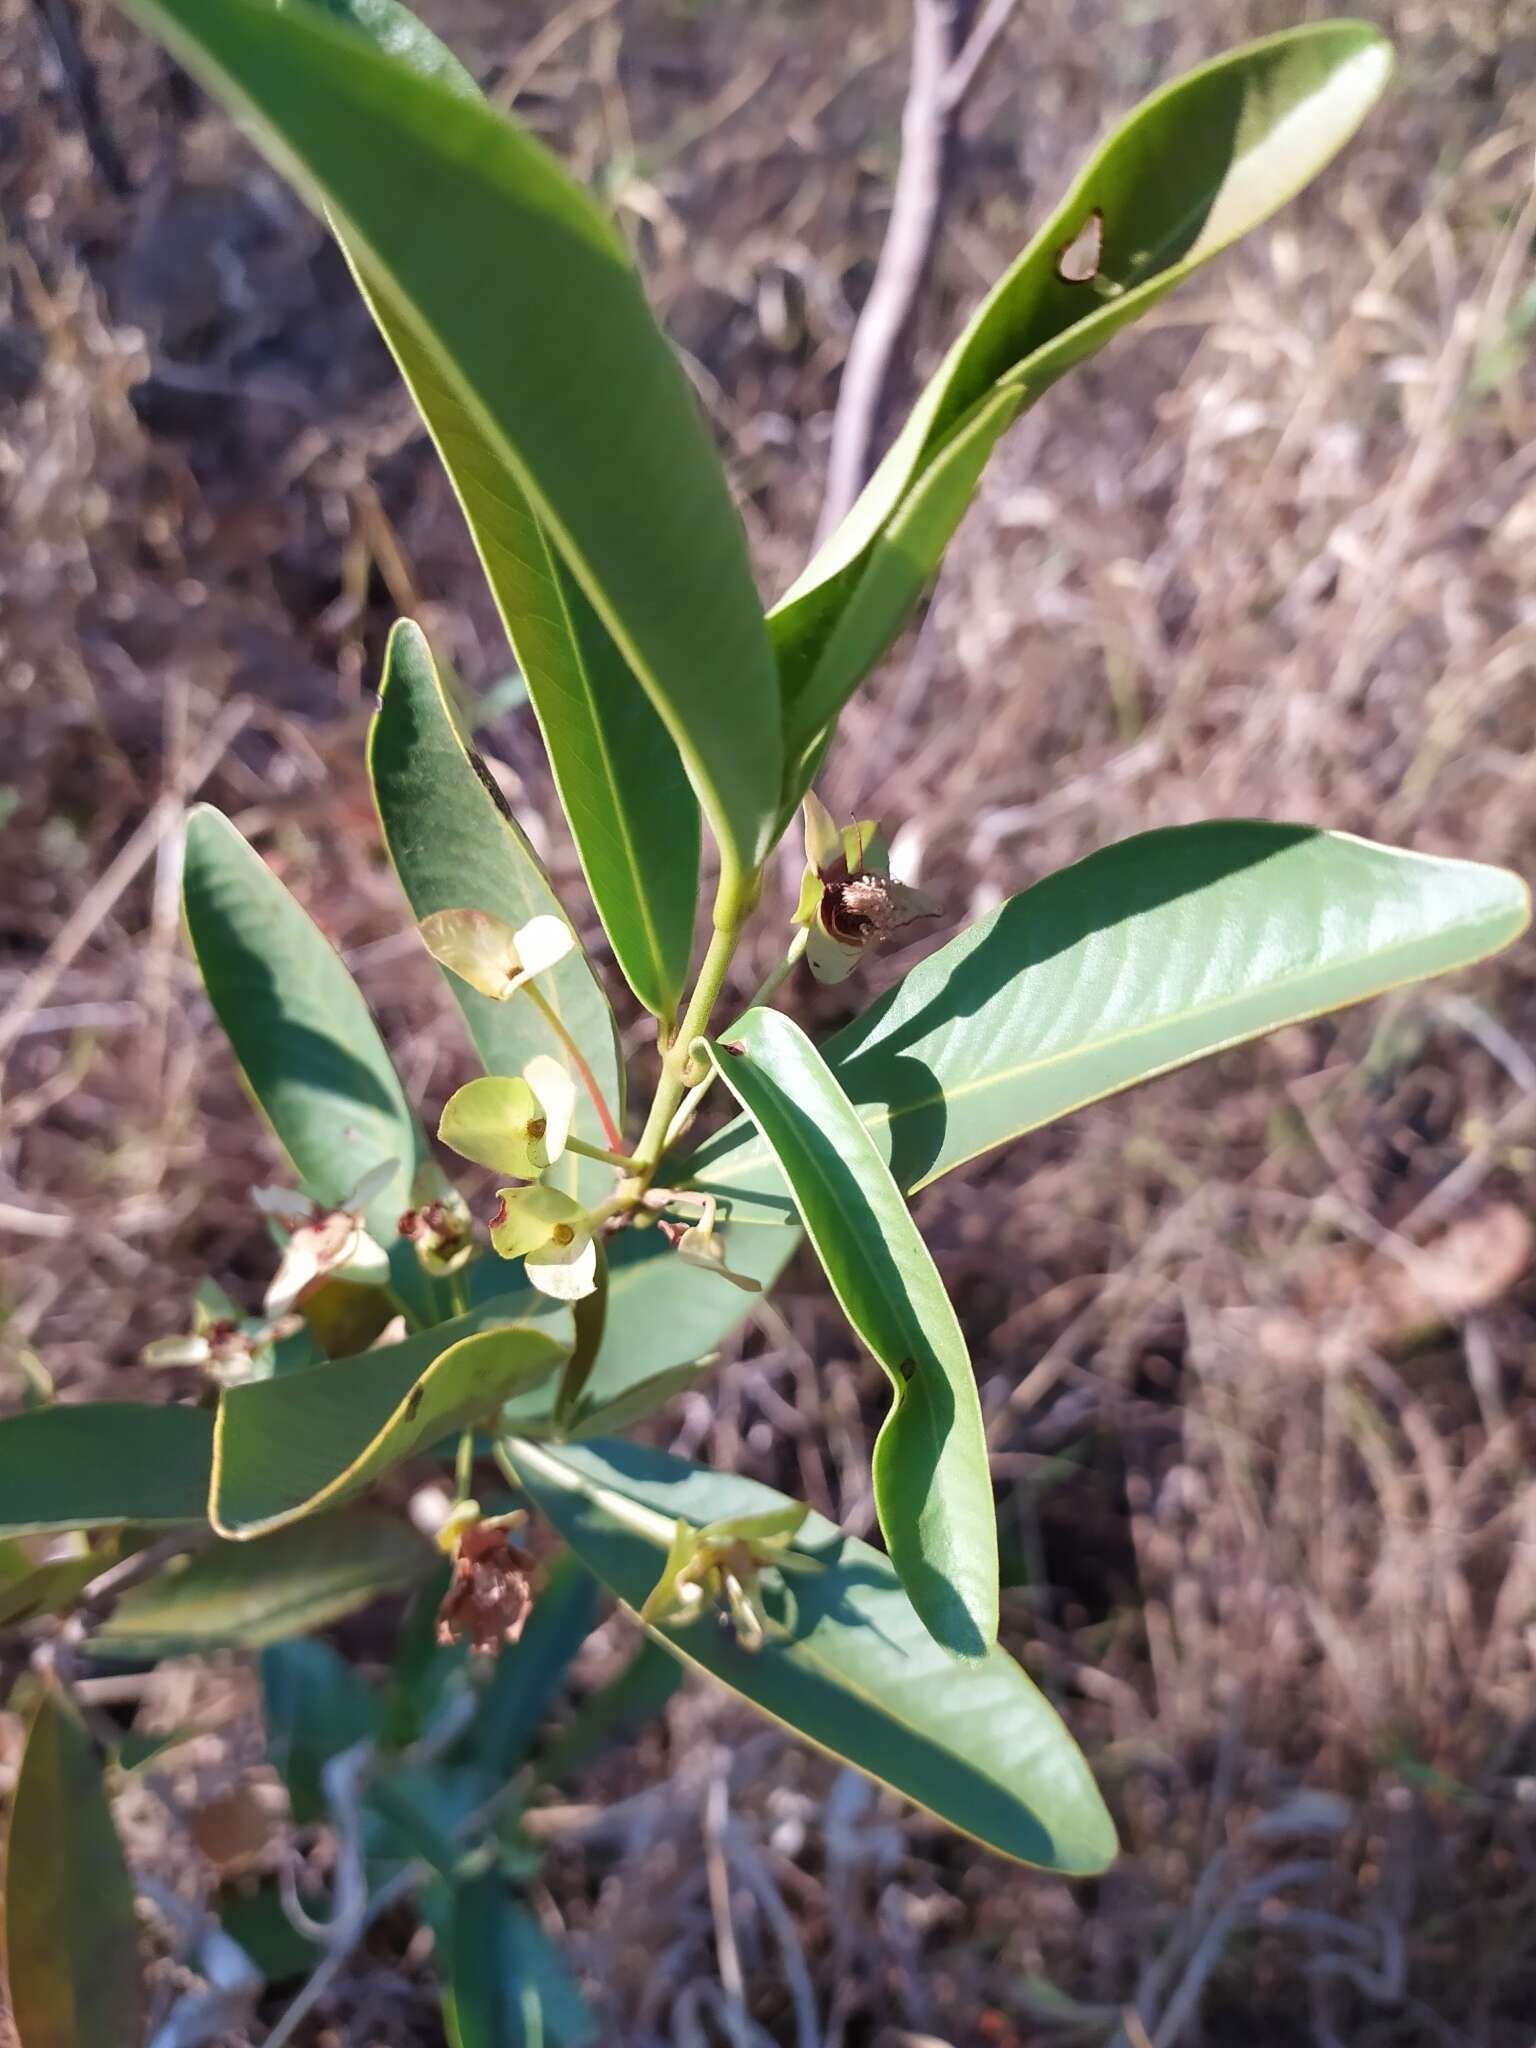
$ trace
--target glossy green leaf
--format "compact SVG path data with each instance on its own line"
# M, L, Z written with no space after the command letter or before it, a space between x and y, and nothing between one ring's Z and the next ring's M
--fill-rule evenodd
M204 1521L212 1454L213 1417L208 1412L184 1407L99 1402L38 1408L0 1421L0 1537L133 1525L152 1527Z
M1116 1854L1115 1833L1082 1755L1055 1712L1019 1666L995 1645L979 1663L956 1662L932 1641L885 1556L812 1513L802 1526L794 1550L816 1567L783 1580L763 1574L768 1610L789 1632L750 1653L710 1617L650 1630L655 1639L806 1739L1007 1856L1074 1875L1102 1870ZM511 1456L525 1489L586 1565L633 1610L639 1611L662 1569L678 1519L699 1525L788 1506L785 1497L766 1487L625 1442L609 1440L575 1447L512 1443Z
M217 1418L209 1515L220 1535L241 1539L257 1536L350 1498L403 1459L461 1428L489 1420L510 1395L554 1371L570 1350L573 1329L567 1308L522 1295L503 1304L495 1302L397 1344L272 1380L236 1386L223 1393Z
M911 1193L984 1152L1125 1087L1278 1028L1476 961L1506 946L1529 922L1529 893L1517 877L1494 867L1391 850L1348 835L1244 820L1178 827L1140 835L1101 850L1012 899L938 950L822 1050L903 1189ZM702 1148L691 1169L699 1184L728 1199L736 1245L793 1213L768 1148L743 1119Z
M892 1380L893 1404L877 1438L872 1463L875 1502L888 1551L913 1605L938 1642L959 1656L978 1657L996 1640L998 1600L997 1537L983 1416L966 1343L940 1276L875 1141L812 1043L783 1012L756 1008L732 1026L729 1052L710 1046L713 1063L771 1148L793 1195L802 1221L849 1323Z
M29 1726L12 1803L6 1843L4 1902L5 1966L10 2014L21 2048L121 2048L140 2039L142 1993L133 1892L103 1787L101 1759L75 1708L55 1684L46 1683Z
M1100 146L1053 215L987 297L951 350L861 497L770 617L785 700L788 807L806 787L826 728L848 696L896 635L935 569L997 439L1055 380L1145 313L1198 268L1261 223L1305 185L1353 134L1385 86L1393 62L1389 44L1364 21L1333 21L1294 29L1235 50L1165 87L1137 108ZM1095 242L1094 216L1100 227L1092 278L1076 282L1063 253Z
M413 1306L429 1307L433 1294L412 1249L396 1230L417 1175L431 1156L365 1001L335 950L274 873L224 816L201 805L188 818L183 898L186 921L205 987L250 1089L308 1193L324 1206L340 1205L371 1170L392 1159L398 1169L366 1204L369 1232L389 1250L394 1287Z
M520 929L537 916L564 916L550 884L485 765L461 730L423 634L405 621L392 632L369 754L375 796L392 862L417 920L447 909L476 908ZM538 989L575 1041L616 1119L622 1117L624 1076L612 1011L584 953L579 948L538 977ZM448 980L488 1074L515 1077L538 1054L567 1059L558 1034L528 994L497 1002L450 974ZM612 1183L608 1170L570 1155L552 1171L555 1185L598 1199ZM578 1093L574 1127L576 1136L599 1146L606 1142L600 1118L584 1089Z
M596 1624L597 1586L590 1574L574 1558L564 1557L555 1564L518 1641L502 1649L476 1716L473 1738L474 1759L496 1785L502 1783L523 1763L575 1657Z
M304 1826L323 1818L326 1805L320 1772L331 1757L361 1741L374 1739L380 1726L380 1696L355 1667L324 1641L300 1639L279 1642L263 1649L259 1662L269 1759L286 1784L296 1822Z
M514 1398L502 1412L506 1426L520 1434L581 1436L619 1433L697 1380L702 1365L751 1313L751 1299L719 1278L684 1264L658 1231L628 1231L607 1242L608 1283L606 1315L595 1359L583 1382L575 1412L557 1425L554 1384L545 1382ZM796 1231L725 1231L732 1262L752 1264L759 1277L773 1278L799 1236ZM472 1287L496 1284L489 1267L474 1271Z
M262 0L130 0L132 12L210 89L250 123L274 162L335 215L361 269L463 407L471 432L512 476L668 726L732 872L745 877L766 850L777 814L783 748L773 662L737 516L690 386L648 309L625 245L599 207L514 123L306 8L273 9Z
M222 1543L178 1561L126 1595L92 1637L91 1653L111 1657L152 1658L220 1647L252 1650L324 1627L364 1607L384 1593L402 1591L419 1582L432 1565L434 1553L404 1519L369 1509L311 1518L253 1543Z
M557 1950L499 1873L493 1870L454 1885L446 1953L445 2007L455 2048L579 2048L597 2038L596 2024Z
M455 488L518 661L522 695L532 700L590 889L623 972L641 1001L664 1020L673 1016L689 962L699 870L699 812L677 748L616 644L544 530L514 473L498 456L394 298L391 285L350 248L340 232L361 289L410 389ZM480 98L474 81L446 48L397 0L320 0L328 12L351 23L387 52L467 99Z

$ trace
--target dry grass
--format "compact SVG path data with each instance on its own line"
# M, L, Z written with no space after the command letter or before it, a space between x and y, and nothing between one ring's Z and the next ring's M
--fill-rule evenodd
M1044 1132L926 1196L922 1219L963 1304L992 1422L1012 1575L1005 1625L1089 1745L1123 1824L1126 1858L1101 1884L1068 1890L970 1851L700 1692L580 1794L603 1810L556 1817L543 1903L623 2042L1109 2042L1529 2046L1536 2000L1536 1447L1526 1389L1536 1303L1519 1236L1536 1160L1536 992L1525 948L1495 967L1217 1061ZM24 0L2 0L0 486L5 492L1 943L3 1345L35 1348L67 1391L130 1389L139 1342L173 1326L200 1271L249 1291L260 1255L243 1196L267 1160L176 940L176 817L197 788L238 815L353 958L420 1098L438 1101L466 1066L382 872L359 769L367 682L393 609L412 600L475 681L504 663L446 494L319 233L148 52L88 6L84 33L132 194L106 191ZM1524 0L1380 8L1404 55L1401 88L1345 160L1281 221L1055 394L1013 434L954 550L924 625L848 713L828 785L839 806L883 812L959 919L1112 836L1222 812L1315 820L1531 870L1536 826L1536 378L1532 369L1536 11ZM691 9L654 0L565 12L532 70L534 9L445 0L434 13L585 173L610 185L721 430L767 585L780 588L805 549L837 367L883 220L901 86L901 7ZM1024 11L973 110L963 174L918 343L928 361L1107 115L1179 65L1296 9L1079 3ZM679 1447L775 1477L864 1529L872 1382L801 1266L738 1360L666 1420ZM377 1967L338 1987L333 2041L432 2040L429 2003ZM490 728L562 877L574 875L529 726L515 717ZM1450 1224L1464 1233L1426 1277L1443 1308L1408 1332L1382 1306Z

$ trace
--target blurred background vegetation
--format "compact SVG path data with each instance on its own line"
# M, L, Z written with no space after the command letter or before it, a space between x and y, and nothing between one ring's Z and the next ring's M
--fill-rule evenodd
M1302 1028L1104 1105L936 1187L919 1215L962 1306L992 1425L1005 1545L1004 1635L1063 1706L1121 1818L1126 1856L1102 1882L1068 1888L977 1852L697 1687L550 1807L538 1904L619 2043L1288 2043L1529 2045L1536 1994L1536 1277L1536 996L1529 945L1474 975ZM413 610L474 691L486 749L573 908L582 894L533 729L446 485L325 233L162 57L97 0L0 0L0 1402L43 1366L65 1398L143 1393L142 1342L180 1328L201 1275L252 1301L267 1263L247 1193L273 1166L178 938L178 821L194 794L231 812L346 953L428 1111L470 1072L467 1050L397 899L367 799L362 748L384 632ZM824 792L838 810L886 818L910 873L960 922L1100 843L1149 826L1230 813L1336 824L1415 848L1536 866L1535 8L1529 0L1386 0L1369 10L1399 41L1400 81L1363 136L1297 205L1049 397L1004 444L924 618L846 715ZM880 244L897 156L909 21L903 0L438 0L421 11L616 210L725 450L767 597L788 583L813 533L839 371ZM1314 11L1295 0L1024 0L967 111L947 224L900 379L903 400L1111 117L1178 68ZM708 1384L659 1418L658 1440L774 1481L866 1534L877 1381L803 1261ZM140 1682L143 1725L214 1724L173 1777L182 1828L150 1799L124 1802L132 1857L187 1893L294 1853L276 1802L242 1830L207 1823L260 1749L249 1672L217 1659ZM313 2022L316 2043L435 2043L429 1943L385 1922ZM868 1001L869 981L795 997L824 1026ZM772 919L739 962L743 992L783 947ZM354 1624L344 1643L366 1667L388 1634ZM0 1794L16 1762L16 1724L0 1715Z

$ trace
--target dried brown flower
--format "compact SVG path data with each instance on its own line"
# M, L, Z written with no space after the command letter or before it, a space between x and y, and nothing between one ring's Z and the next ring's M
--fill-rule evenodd
M462 1530L456 1547L452 1580L438 1610L438 1641L446 1646L468 1637L472 1651L479 1655L496 1655L504 1643L517 1642L533 1607L534 1593L527 1555L512 1543L506 1529L490 1523L474 1523Z

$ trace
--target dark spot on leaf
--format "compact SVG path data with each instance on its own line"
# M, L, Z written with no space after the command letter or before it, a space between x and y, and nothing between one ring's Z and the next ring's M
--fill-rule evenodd
M748 1049L743 1041L723 1041L722 1048L725 1052L733 1057L745 1057Z
M1098 276L1101 264L1104 234L1104 216L1100 209L1095 208L1072 239L1059 249L1056 266L1058 277L1064 282L1071 284L1088 284Z
M898 1363L897 1370L903 1383L909 1383L913 1378L915 1371L915 1362L910 1359L903 1359Z
M513 822L513 815L509 804L501 788L478 750L469 745L466 750L470 764L498 811L509 823Z
M418 1384L413 1389L407 1401L405 1413L405 1420L407 1424L413 1422L418 1412L424 1397L424 1385Z

